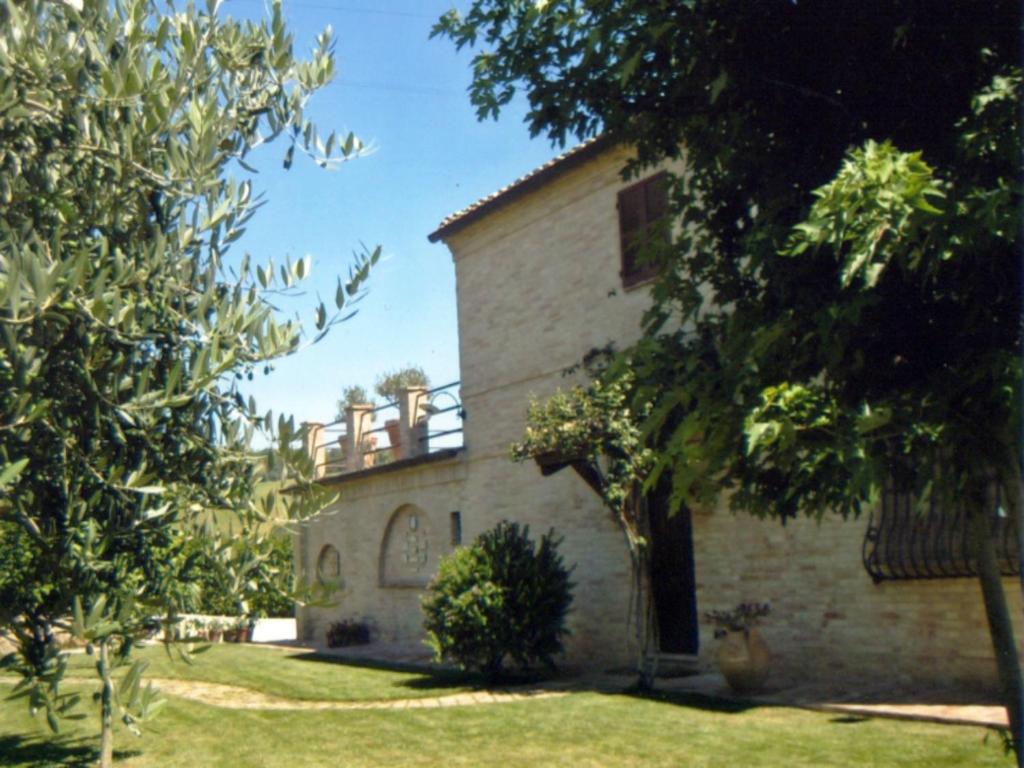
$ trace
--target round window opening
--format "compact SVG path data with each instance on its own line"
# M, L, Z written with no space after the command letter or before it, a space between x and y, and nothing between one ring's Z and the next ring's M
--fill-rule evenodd
M336 584L340 578L340 554L334 546L328 544L323 547L320 552L317 563L317 574L318 580L322 583Z

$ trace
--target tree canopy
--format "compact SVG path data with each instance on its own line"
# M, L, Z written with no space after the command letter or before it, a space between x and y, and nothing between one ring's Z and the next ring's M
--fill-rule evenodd
M559 143L603 132L637 149L627 174L684 156L688 171L673 184L677 238L662 254L644 338L610 365L604 377L634 377L633 404L653 404L641 427L657 457L646 487L669 477L675 505L707 503L727 493L733 507L768 516L856 514L887 484L967 508L976 530L977 559L1016 740L1020 743L1020 675L997 569L986 555L990 481L996 476L1015 520L1020 520L1021 278L1020 8L1012 2L942 4L911 0L859 2L575 0L506 2L475 0L463 17L453 10L433 30L462 46L477 46L470 93L481 117L496 116L520 88L529 100L528 128Z
M255 471L249 441L255 429L277 430L286 443L295 433L291 422L260 413L243 395L245 383L275 358L295 352L301 345L301 324L279 318L272 305L311 269L308 261L256 265L231 250L260 203L251 195L249 152L262 143L283 139L287 167L298 150L325 166L358 156L361 147L354 135L321 137L304 116L306 100L333 75L330 31L319 37L309 61L296 60L278 2L263 22L239 22L225 16L217 1L182 9L154 0L17 1L0 3L0 542L13 556L0 562L0 628L14 633L19 652L5 659L25 676L17 691L56 728L77 702L59 688L65 662L57 644L60 632L79 636L99 657L103 735L100 759L109 766L114 715L131 728L155 710L156 698L140 686L141 667L135 665L115 690L110 669L126 662L153 615L172 615L201 563L195 545L228 563L239 600L255 590L271 549L272 496L253 502ZM333 306L316 309L318 337L341 319L377 257L377 252L359 255L347 281L339 280ZM285 502L293 517L317 501L307 456L285 450L296 491Z

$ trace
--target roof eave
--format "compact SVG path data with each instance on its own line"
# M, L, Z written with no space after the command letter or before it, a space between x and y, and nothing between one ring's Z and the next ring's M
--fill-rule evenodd
M451 215L433 232L428 235L429 242L446 241L452 235L486 215L516 200L561 174L577 166L614 145L614 141L606 134L601 134L571 149L531 172L499 191L474 203L462 212Z

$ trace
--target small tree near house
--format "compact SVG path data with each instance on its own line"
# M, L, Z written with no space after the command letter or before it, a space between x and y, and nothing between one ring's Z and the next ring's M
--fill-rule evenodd
M346 387L342 391L342 396L337 403L337 419L344 419L346 409L352 406L362 405L366 404L375 406L376 402L370 397L365 388L360 385L351 385Z
M402 389L414 387L430 387L429 377L420 366L407 366L384 374L377 378L374 389L379 396L390 402L396 401Z
M627 375L606 381L596 378L588 384L557 393L544 402L532 401L529 406L526 431L522 441L510 447L513 461L535 460L546 474L571 467L592 487L624 534L631 560L635 613L627 617L637 635L639 683L643 688L653 686L658 642L651 581L649 523L640 488L653 467L654 454L645 444L638 423L644 412L634 416L627 403L633 380ZM592 373L602 368L611 351L607 350L587 369Z

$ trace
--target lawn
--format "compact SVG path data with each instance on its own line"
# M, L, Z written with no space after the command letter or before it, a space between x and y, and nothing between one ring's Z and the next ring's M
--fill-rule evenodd
M780 707L742 707L694 697L612 695L583 691L562 697L439 709L304 711L231 710L174 698L139 739L120 731L117 737L119 767L187 766L293 768L311 766L482 766L711 766L1009 766L998 737L978 728L847 717ZM338 698L347 687L362 698L377 690L392 698L428 689L432 675L328 663L259 648L216 648L186 671L193 679L222 680L212 667L231 668L265 692L315 691L314 680L323 686L320 698ZM26 712L24 701L0 701L0 766L88 765L95 755L94 720L71 724L62 741L54 743ZM447 677L435 680L434 693L453 692ZM183 671L176 665L159 669L161 675Z

